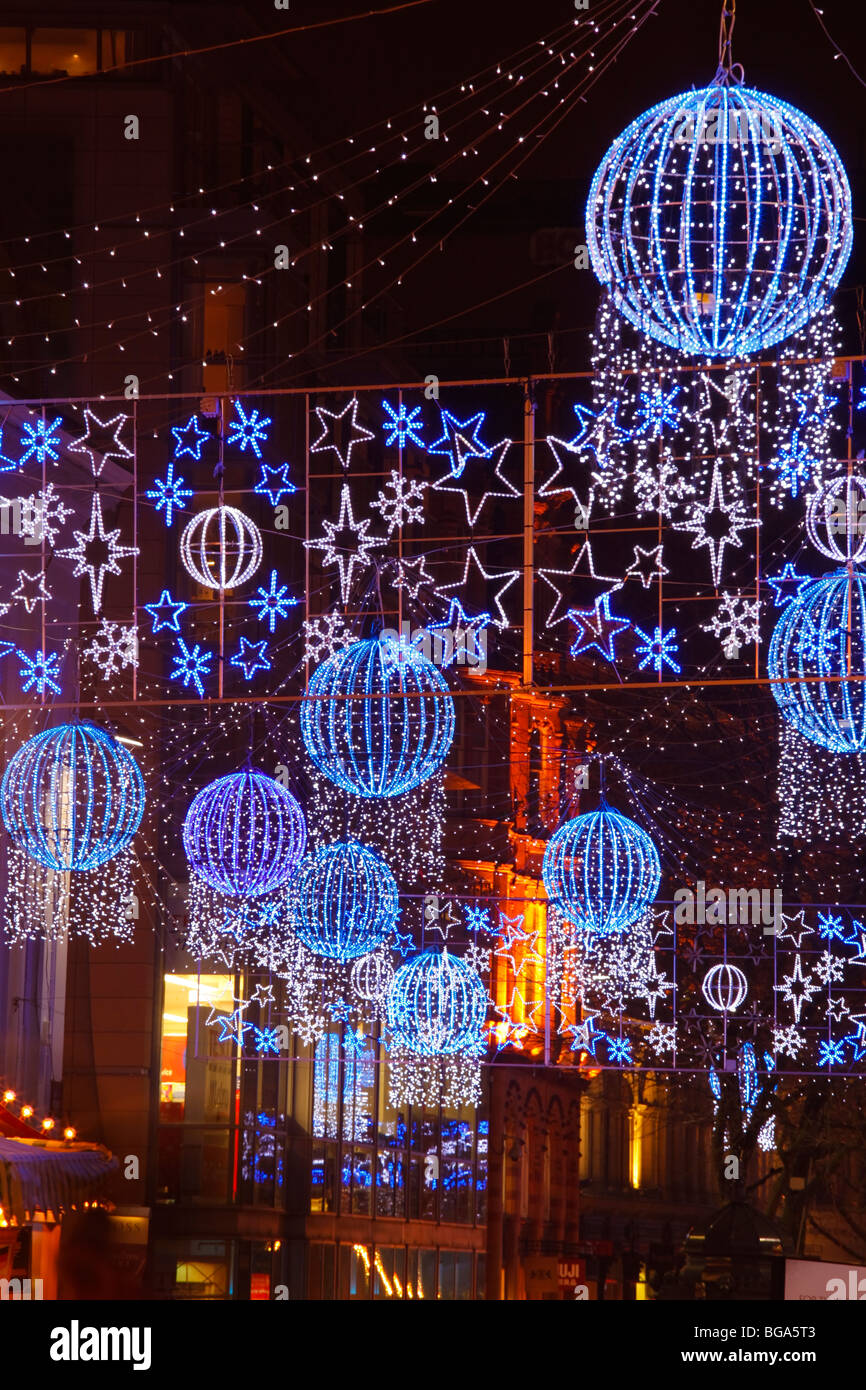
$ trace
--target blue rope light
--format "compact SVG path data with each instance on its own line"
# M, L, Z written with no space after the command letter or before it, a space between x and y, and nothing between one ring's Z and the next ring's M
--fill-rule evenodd
M483 1030L488 1006L488 996L480 976L465 960L452 955L445 949L424 951L397 971L389 989L387 1004L387 1018L393 1046L425 1056L435 1056L466 1052L478 1055L484 1046Z
M378 638L356 642L325 661L313 674L301 707L301 733L309 756L320 771L343 790L366 798L396 797L418 786L438 771L452 744L455 725L454 703L442 674L421 652L407 644Z
M861 571L845 567L808 584L786 605L773 632L769 646L768 667L774 697L785 720L808 740L833 752L855 754L866 752L866 689L863 678L866 673L866 582Z
M620 933L643 913L656 896L661 878L660 862L655 845L643 829L602 801L599 809L567 821L553 836L547 845L542 866L542 876L549 899L562 914L579 928L604 936Z
M306 825L300 806L291 793L268 775L248 768L213 781L196 795L189 807L183 826L183 845L192 869L212 888L229 896L258 897L286 883L303 855L306 843Z
M587 238L593 269L623 315L636 329L678 351L715 357L744 356L785 340L824 307L840 279L850 254L853 230L850 188L841 158L823 131L797 108L755 89L719 82L660 102L636 119L610 147L593 177L586 209Z
M133 755L108 732L88 722L59 725L31 738L13 755L0 784L0 811L9 836L21 850L46 867L58 871L90 871L104 864L129 845L142 820L145 798L143 777Z
M324 846L302 863L291 885L292 924L304 944L319 955L344 962L366 955L387 940L395 927L399 913L397 884L387 864L374 851L355 841Z

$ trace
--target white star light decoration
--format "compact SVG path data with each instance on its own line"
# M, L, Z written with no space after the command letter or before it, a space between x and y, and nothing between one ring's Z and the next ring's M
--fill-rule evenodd
M471 567L489 584L500 584L492 600L498 616L492 614L495 625L502 630L508 627L509 619L502 604L502 598L521 576L518 569L505 571L493 569L489 571L485 569L479 558L475 547L471 546L467 552L462 579L454 583L438 586L436 592L444 595L452 590L462 588L467 584Z
M338 568L342 603L347 606L356 570L366 570L373 562L370 552L387 544L384 538L368 535L371 519L356 521L354 517L349 486L344 482L341 491L340 511L337 522L323 521L325 536L318 540L304 542L306 548L322 550L322 565L326 568L333 566Z
M431 484L434 491L454 493L462 497L468 526L474 530L485 503L492 498L521 498L522 494L501 471L505 457L511 445L511 440L504 440L480 453L472 450L463 453L455 443L455 463L451 470ZM446 451L431 448L427 451L431 453ZM495 455L497 460L491 465L490 461ZM456 439L462 442L462 437L458 435ZM491 486L495 482L500 486Z
M122 413L103 421L89 407L85 407L83 412L86 429L84 435L69 444L68 448L70 453L80 453L87 456L94 477L99 477L107 460L114 459L121 463L133 457L133 452L119 437L129 417Z
M23 604L28 614L32 614L37 603L50 600L51 593L47 586L44 573L40 570L34 573L19 569L17 587L11 591L12 598Z
M322 432L310 447L310 453L334 452L344 470L349 470L353 450L357 445L373 438L373 433L357 423L359 403L357 397L353 397L340 412L332 412L325 408L317 406L315 410ZM343 441L337 443L339 437Z
M674 529L694 533L692 549L708 548L713 582L716 589L720 586L726 546L742 548L741 532L759 525L757 519L749 515L737 483L729 479L728 495L726 499L720 462L717 460L714 466L709 496L706 504L690 503L690 515L686 520L673 523ZM718 536L708 529L708 521L716 515L724 518L726 529Z
M545 626L550 627L564 621L568 616L563 590L557 580L571 580L581 581L581 592L588 587L596 591L589 596L599 600L604 594L609 595L622 586L623 580L617 577L601 575L596 572L591 540L588 535L581 545L570 567L566 569L543 567L537 569L537 579L548 586L555 596L553 605L548 614Z
M106 532L105 528L100 494L96 490L92 497L90 523L88 532L72 531L77 545L56 552L60 555L75 560L74 578L87 574L90 583L93 609L94 613L99 613L102 603L103 587L106 574L121 575L120 559L138 555L141 551L136 547L119 545L120 527ZM102 549L105 557L89 561L88 554L94 546Z
M813 983L813 976L809 973L803 976L802 957L798 954L795 959L793 974L783 976L783 984L774 986L775 990L780 993L784 1002L792 1005L796 1023L800 1023L803 1006L810 1003L814 995L820 992L818 985Z

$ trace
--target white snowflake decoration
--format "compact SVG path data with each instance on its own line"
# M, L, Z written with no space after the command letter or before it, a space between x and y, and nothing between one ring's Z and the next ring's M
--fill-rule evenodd
M739 594L725 594L716 613L707 624L703 624L703 630L710 632L721 641L724 654L729 657L736 656L741 646L760 641L759 628L759 600L751 601Z
M429 484L409 479L392 469L389 481L370 504L373 509L378 510L387 524L389 536L396 530L413 522L424 523L423 494ZM388 495L389 488L392 495Z
M138 641L137 630L134 625L125 626L102 618L99 627L90 644L83 651L83 655L94 662L102 672L105 679L125 668L138 666Z
M336 652L349 646L356 638L339 612L330 612L317 618L306 620L303 625L305 640L305 659L317 664L327 659Z

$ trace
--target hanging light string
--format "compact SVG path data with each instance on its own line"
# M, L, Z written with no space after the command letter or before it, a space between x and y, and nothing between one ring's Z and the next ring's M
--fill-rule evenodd
M823 19L823 10L818 8L813 0L809 0L810 7L818 23L834 50L834 60L842 59L855 79L861 86L866 87L866 81L860 74L837 42L832 37Z
M713 80L714 84L728 86L732 81L738 85L742 84L744 77L743 65L734 63L732 57L732 39L736 16L736 0L723 0L719 38L718 68Z

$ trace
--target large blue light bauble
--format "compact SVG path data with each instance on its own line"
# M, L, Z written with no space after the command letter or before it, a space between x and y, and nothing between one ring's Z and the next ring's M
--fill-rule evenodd
M483 1031L488 1005L488 994L478 973L462 959L443 949L426 951L397 970L389 989L387 1003L388 1026L394 1043L397 1047L425 1056L437 1056L465 1052L478 1054L484 1043Z
M437 771L451 747L455 725L454 701L440 672L421 652L405 644L377 638L356 642L327 660L314 672L301 707L301 732L311 760L331 780L344 790L367 798L396 797L418 786Z
M648 834L641 827L603 802L598 810L573 818L560 827L548 843L543 860L542 875L549 900L566 918L580 928L604 936L617 934L636 921L654 899L659 888L661 873L658 853Z
M863 575L855 566L842 568L809 584L798 596L787 603L772 635L769 648L768 665L773 694L786 721L809 741L836 753L863 753L866 749L866 591Z
M106 863L129 844L141 821L145 802L144 783L136 761L126 747L105 730L86 722L56 726L30 739L13 756L0 783L0 807L6 828L15 844L32 858L54 871L89 871Z
M287 881L303 855L306 843L306 824L299 804L287 789L266 774L248 768L220 778L203 788L191 802L183 826L183 845L191 867L204 882L224 895L253 898L275 890Z
M851 195L846 173L836 149L820 128L799 110L751 87L716 84L667 99L638 117L608 149L592 181L586 211L587 240L593 268L625 318L644 334L684 353L729 357L751 354L785 340L826 304L847 265L852 243Z
M324 846L301 864L290 887L291 915L294 928L304 944L316 953L337 961L346 962L368 954L386 941L393 931L399 913L398 888L390 869L377 853L357 842L350 841Z

